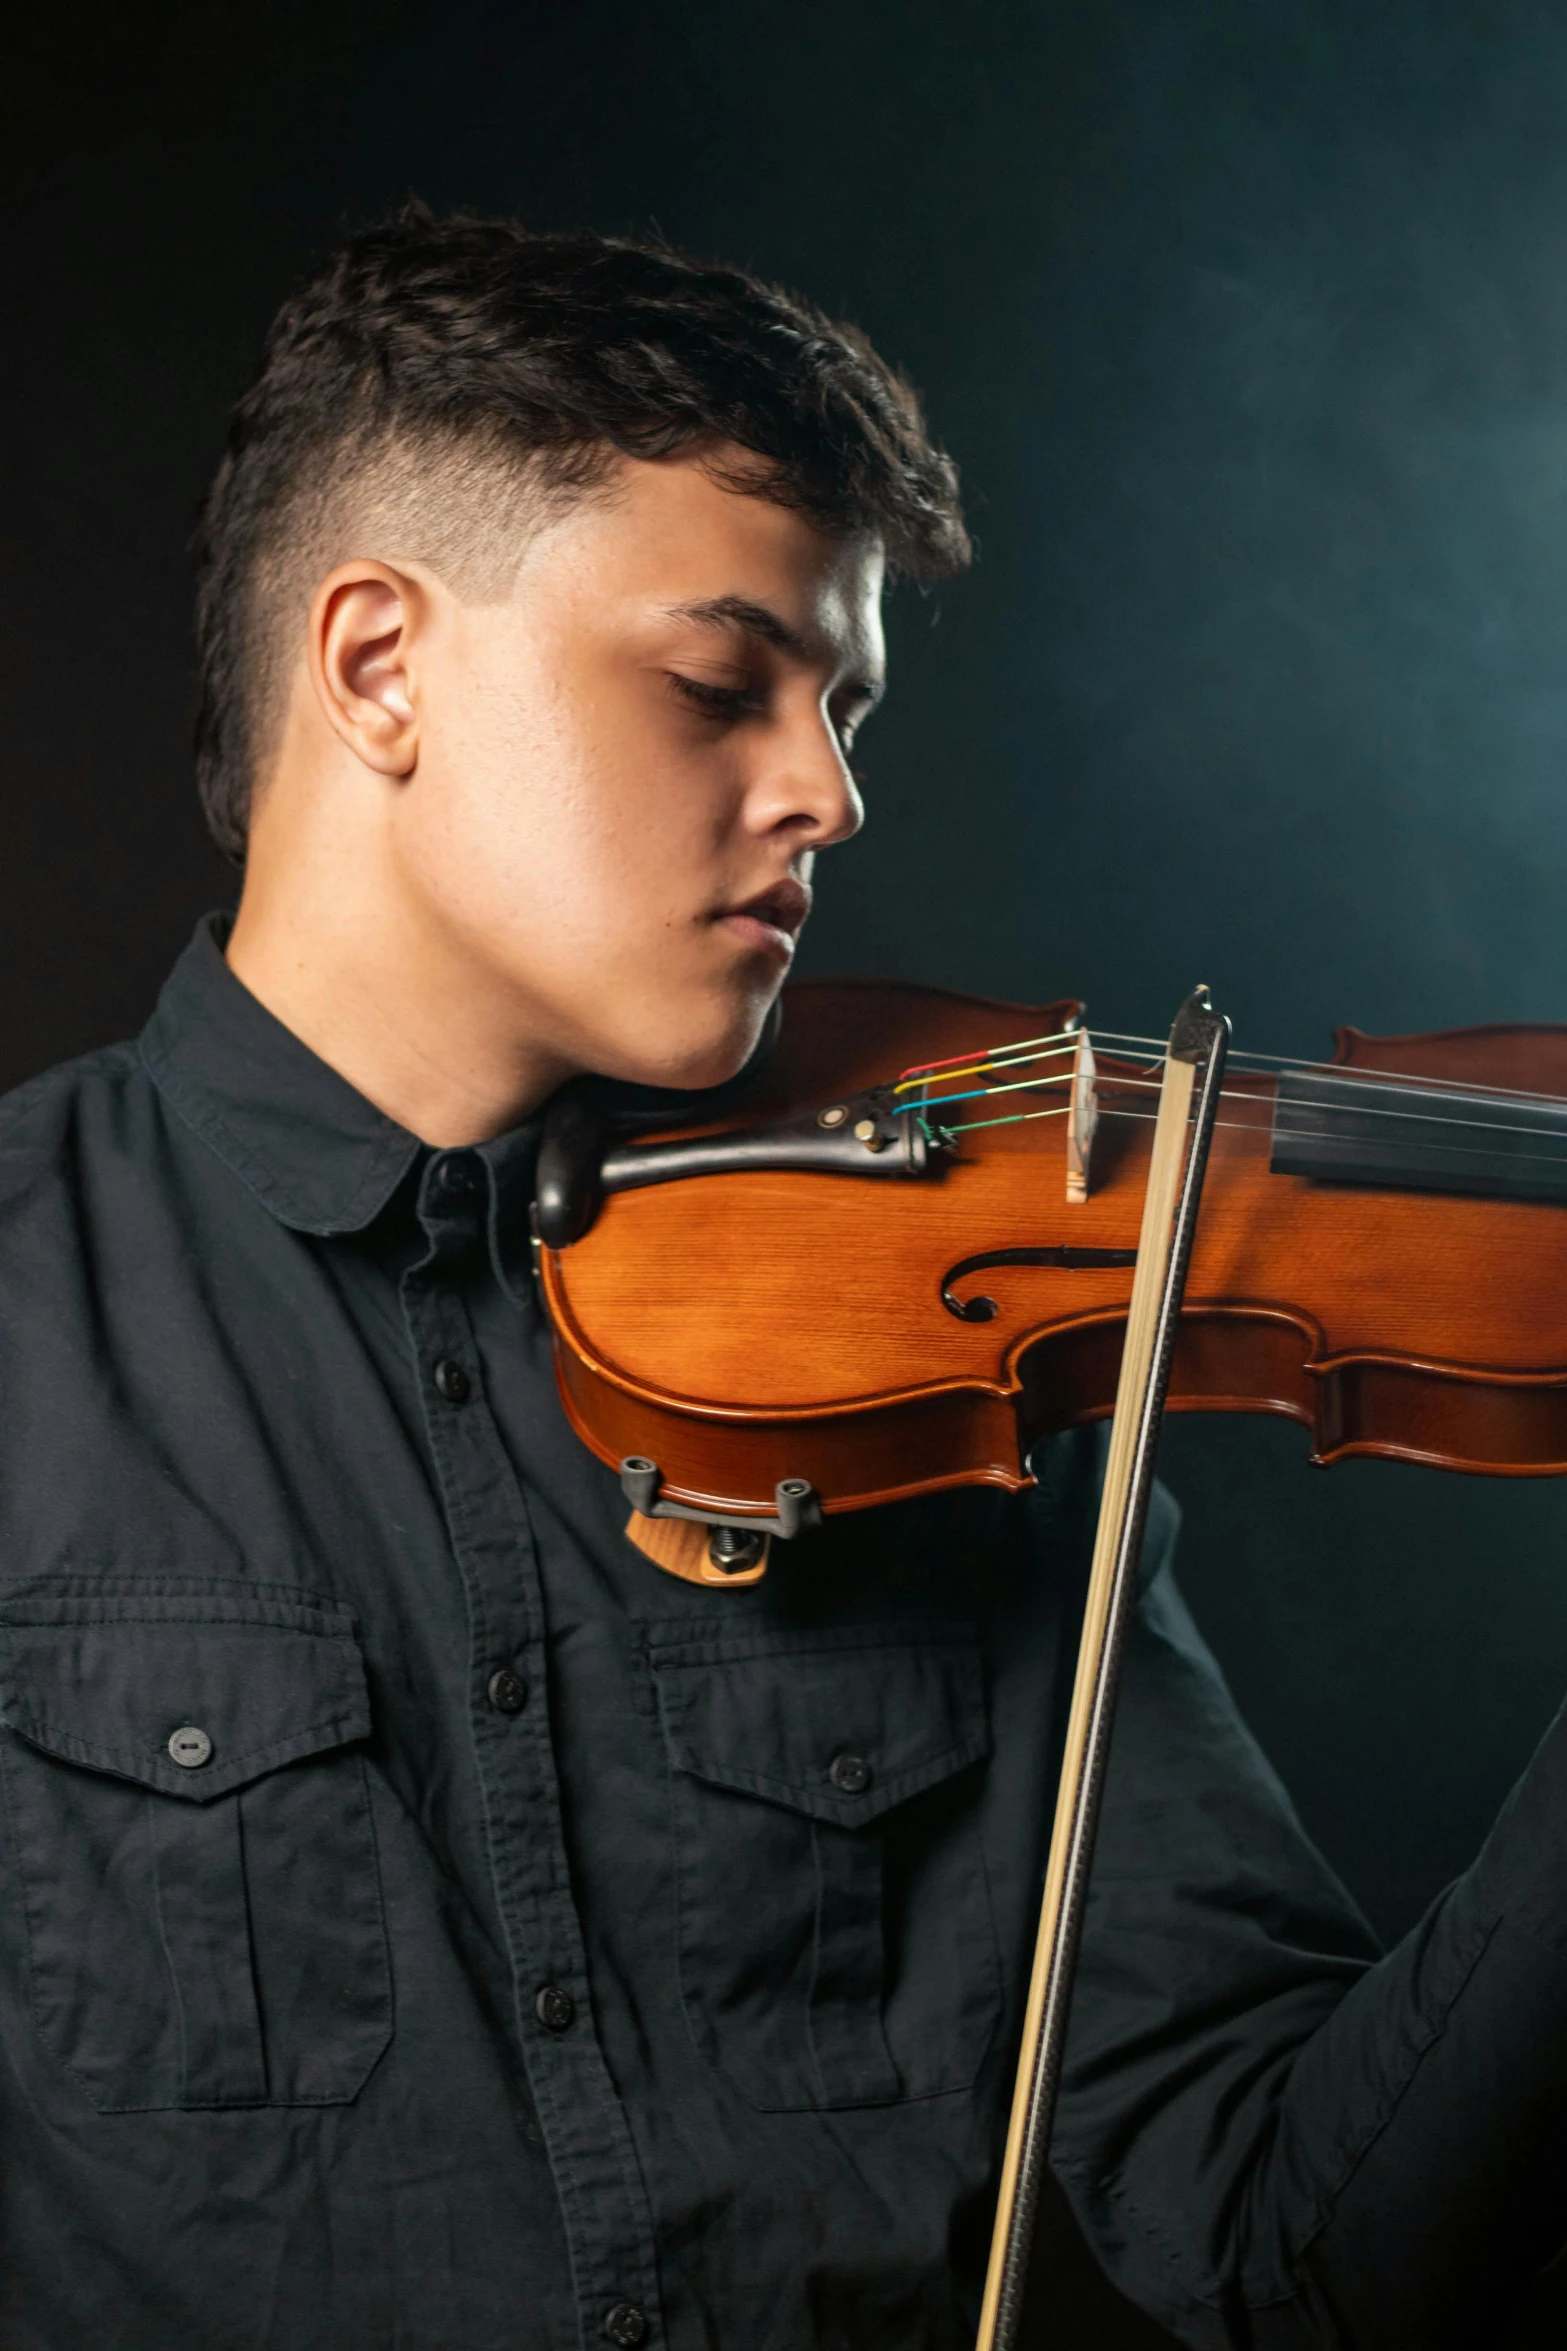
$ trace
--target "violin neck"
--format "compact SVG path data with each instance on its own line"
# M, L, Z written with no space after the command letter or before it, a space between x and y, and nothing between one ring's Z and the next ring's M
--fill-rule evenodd
M1357 1184L1506 1199L1567 1202L1567 1104L1390 1082L1321 1070L1284 1070L1277 1081L1270 1166L1276 1173Z

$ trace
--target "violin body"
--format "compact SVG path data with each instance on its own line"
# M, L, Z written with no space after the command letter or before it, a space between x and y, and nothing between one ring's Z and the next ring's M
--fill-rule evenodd
M1068 1203L1067 1121L1047 1116L968 1130L924 1182L865 1183L849 1175L756 1167L628 1189L606 1199L580 1240L539 1254L562 1394L576 1432L607 1462L652 1465L663 1503L735 1523L772 1521L779 1480L801 1480L827 1514L964 1484L1026 1485L1028 1452L1043 1434L1112 1411L1131 1287L1131 1264L994 1264L953 1283L959 1261L982 1252L1135 1252L1153 1128L1142 1106L1150 1064L1100 1056L1101 1115L1087 1199ZM1167 1409L1282 1413L1305 1424L1318 1463L1369 1454L1501 1475L1567 1473L1567 1204L1282 1173L1274 1167L1275 1076L1245 1071L1226 1078L1173 1361ZM906 1065L994 1051L999 1040L1068 1027L1075 1004L1028 1009L920 986L807 982L788 991L781 1035L744 1107L744 1122L800 1115L880 1085ZM1516 1026L1381 1040L1341 1028L1332 1068L1396 1073L1427 1084L1567 1095L1567 1028ZM952 1302L954 1290L994 1301L989 1319L968 1319Z

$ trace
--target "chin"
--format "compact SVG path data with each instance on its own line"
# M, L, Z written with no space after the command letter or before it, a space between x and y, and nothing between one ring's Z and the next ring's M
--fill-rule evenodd
M660 1024L656 1048L650 1051L645 1036L601 1064L604 1073L632 1083L666 1089L703 1090L725 1083L742 1069L756 1047L773 1000L771 991L762 1001L724 1009L722 1017L715 1020L712 1007L705 1007L701 1017L683 1019L666 1012Z

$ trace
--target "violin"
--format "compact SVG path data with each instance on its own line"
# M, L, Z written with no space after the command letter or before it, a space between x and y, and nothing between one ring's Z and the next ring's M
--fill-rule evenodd
M962 1484L1022 1487L1030 1450L1044 1433L1109 1414L1115 1398L1165 1045L1091 1030L1072 1000L1033 1009L923 986L850 981L792 986L771 1050L722 1098L666 1097L661 1127L568 1102L545 1133L539 1170L538 1260L566 1409L581 1439L614 1466L638 1511L790 1537L829 1515ZM1508 1476L1567 1472L1567 1027L1538 1024L1377 1038L1343 1026L1324 1064L1229 1052L1169 1375L1168 1410L1283 1413L1305 1425L1318 1464L1366 1454Z
M635 1540L672 1571L709 1582L757 1580L773 1537L794 1538L827 1515L970 1483L1022 1488L1032 1445L1047 1432L1108 1415L1112 1423L979 2330L978 2351L1016 2351L1159 1425L1164 1410L1278 1412L1305 1424L1318 1463L1369 1454L1513 1476L1567 1472L1567 1027L1506 1025L1382 1039L1342 1026L1323 1064L1237 1052L1202 989L1186 1000L1167 1041L1090 1030L1076 1001L1029 1009L927 988L855 982L788 990L780 1034L720 1096L629 1105L590 1080L557 1099L541 1138L534 1234L564 1406L580 1437L620 1471Z

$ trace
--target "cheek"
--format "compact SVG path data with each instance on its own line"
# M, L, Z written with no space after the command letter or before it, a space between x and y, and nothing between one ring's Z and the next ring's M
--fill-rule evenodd
M667 931L711 898L713 870L724 840L727 796L711 762L654 740L640 704L630 711L612 696L570 691L541 677L499 682L475 676L440 730L432 729L407 806L409 852L426 890L458 921L487 932L525 932L539 947L622 949Z

